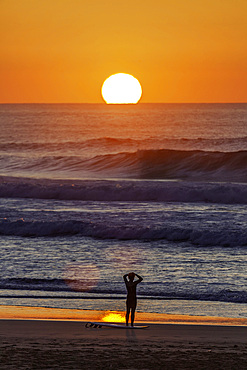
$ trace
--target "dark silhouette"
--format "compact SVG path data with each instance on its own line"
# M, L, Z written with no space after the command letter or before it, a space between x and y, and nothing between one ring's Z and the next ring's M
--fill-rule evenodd
M125 274L123 277L126 285L127 291L126 310L126 326L128 326L129 317L130 311L131 309L131 326L135 325L134 324L135 313L137 302L136 291L136 287L143 279L142 277L137 274L133 273L135 272L130 272L129 274ZM139 279L135 281L134 282L135 275Z

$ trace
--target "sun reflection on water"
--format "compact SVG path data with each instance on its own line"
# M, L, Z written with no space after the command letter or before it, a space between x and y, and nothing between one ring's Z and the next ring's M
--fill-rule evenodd
M65 271L65 281L66 283L72 290L84 292L92 290L98 283L100 277L100 273L99 269L96 265L92 264L70 264L72 265L68 265Z

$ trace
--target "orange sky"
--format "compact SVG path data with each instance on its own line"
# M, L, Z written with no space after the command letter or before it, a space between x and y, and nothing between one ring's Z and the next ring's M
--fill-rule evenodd
M141 83L143 87L142 102L247 102L247 0L241 0L114 0L0 0L0 79L1 83L0 96L0 103L45 102L50 103L59 102L102 102L100 91L103 81L111 74L121 72L133 74Z

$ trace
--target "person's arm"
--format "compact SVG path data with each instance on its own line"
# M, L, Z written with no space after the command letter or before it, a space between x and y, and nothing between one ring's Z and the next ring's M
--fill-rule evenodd
M125 282L126 285L128 282L127 278L128 274L125 274L123 277L123 278Z
M137 285L139 283L144 279L136 273L135 274L138 279L136 282Z

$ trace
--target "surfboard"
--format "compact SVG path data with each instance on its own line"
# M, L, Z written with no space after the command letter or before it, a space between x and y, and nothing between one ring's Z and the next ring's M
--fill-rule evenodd
M99 328L106 327L122 329L145 329L149 327L150 326L140 326L142 325L136 326L128 326L121 324L112 323L94 322L87 322L85 325L86 328Z

